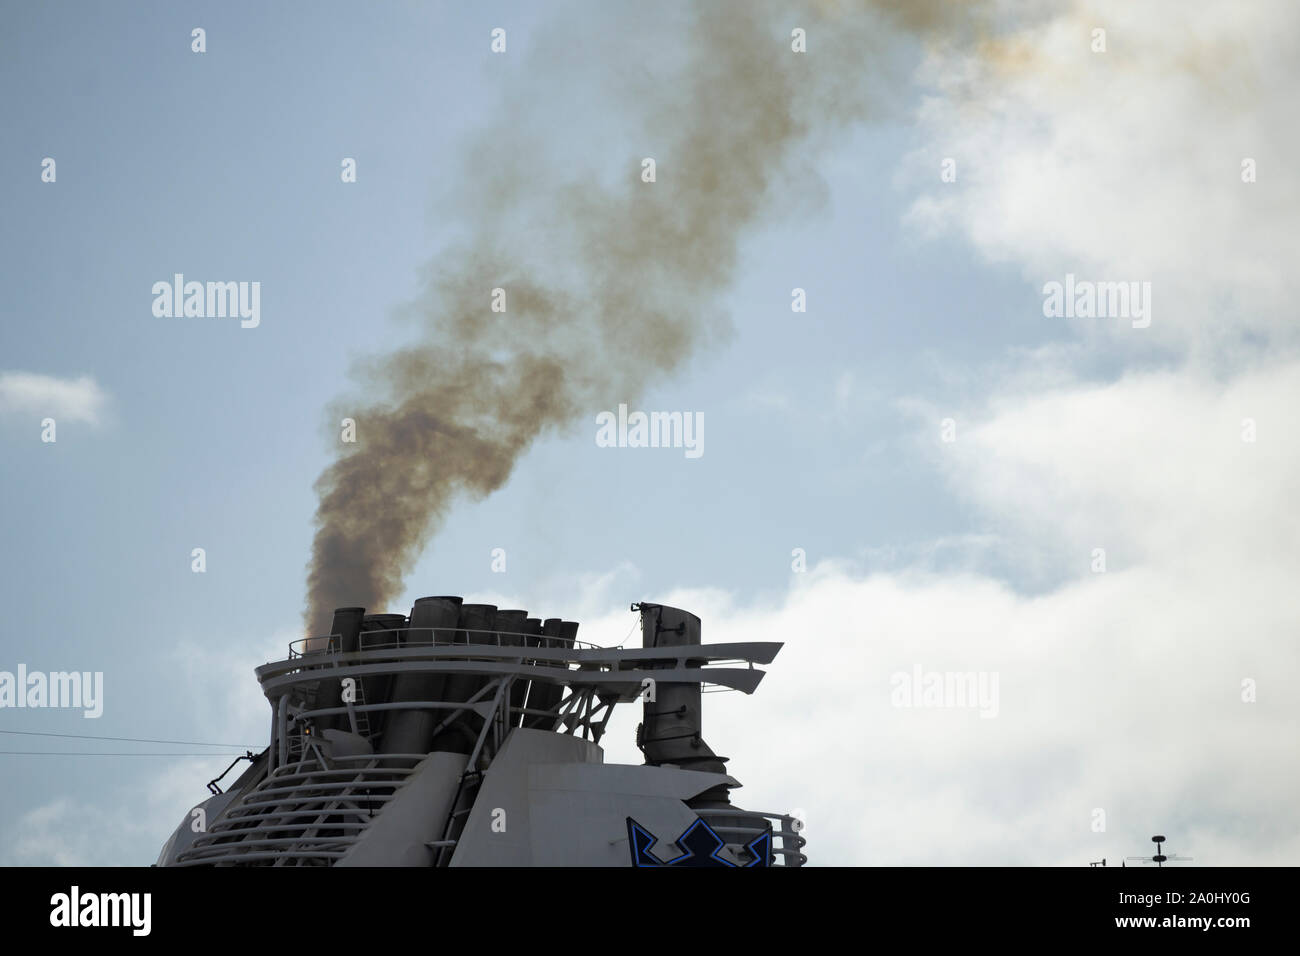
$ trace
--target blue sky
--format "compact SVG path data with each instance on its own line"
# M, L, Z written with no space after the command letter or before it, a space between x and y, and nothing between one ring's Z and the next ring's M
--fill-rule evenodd
M947 645L921 662L964 659L963 625L1030 614L1070 648L1071 615L1091 616L1096 639L1110 600L1087 575L1089 543L1119 541L1107 582L1145 606L1123 575L1174 573L1181 539L1138 503L1203 514L1205 502L1157 484L1147 500L1121 469L1206 476L1191 439L1171 445L1186 461L1134 459L1194 408L1202 425L1243 416L1223 396L1245 394L1256 418L1280 425L1295 389L1289 288L1259 280L1295 241L1266 242L1294 225L1295 173L1273 164L1248 201L1235 174L1240 155L1286 156L1269 97L1214 113L1213 97L1185 97L1113 50L1151 100L1143 114L1156 129L1132 136L1122 113L1091 149L1078 147L1071 103L1105 104L1116 86L1054 88L1036 72L989 79L982 124L961 108L960 59L900 38L892 48L911 76L886 115L809 152L761 224L743 235L738 276L722 297L734 331L642 397L642 408L703 412L706 454L596 447L594 417L531 447L499 494L459 505L409 575L400 611L421 594L467 594L584 621L585 639L617 644L630 624L627 602L680 595L735 622L774 627L812 594L847 614L869 593L900 608L868 633L784 634L793 672L773 691L785 708L821 710L818 670L858 672L869 686L919 659L903 638L920 612L951 601ZM303 8L241 4L9 5L0 34L2 263L5 293L0 372L92 379L105 396L96 422L60 421L56 444L40 441L40 413L0 407L0 589L7 611L0 668L103 670L106 713L95 722L66 711L4 711L2 729L261 744L266 723L251 670L298 635L318 476L335 446L329 403L354 392L351 363L412 339L398 312L419 293L421 273L469 223L448 220L466 145L506 102L528 95L561 153L599 164L624 129L599 94L577 104L536 94L552 80L530 53L544 35L572 33L575 63L553 67L563 80L633 69L617 34L594 31L584 5L334 4ZM145 863L225 759L1 757L0 862ZM1046 806L1078 799L1082 816L1145 766L1079 755L1106 747L1098 737L1040 739L1008 732L990 746L990 781L947 782L957 862L1020 858L985 813L1035 820L1062 864L1091 853L1090 834L1063 836ZM1104 854L1118 855L1178 821L1224 861L1265 862L1279 818L1269 803L1196 790L1216 758L1186 742L1184 775L1152 799L1187 816L1169 824L1131 814ZM1152 336L1043 318L1041 284L1091 267L1107 278L1154 278L1161 298ZM909 792L855 781L817 812L832 863L937 861L944 849L895 847L854 815L902 813ZM153 317L151 286L178 271L193 279L261 281L262 323ZM1160 62L1177 54L1141 16L1105 4L1036 13L1018 25L1049 56L1065 28L1101 22ZM763 741L745 739L744 717L769 705L763 691L723 705L735 772L760 803L816 804L745 760L772 762ZM1246 38L1261 71L1284 68L1267 55L1296 22L1213 7L1208 25ZM1207 669L1271 667L1296 599L1269 591L1249 662L1200 656ZM1071 771L1043 797L999 791L1011 768L1054 759L1108 781L1090 796ZM1027 686L1035 656L1013 638L990 633L973 661L997 661L1006 687ZM1265 508L1295 472L1293 435L1239 492ZM1294 704L1247 733L1278 763L1294 757ZM1134 409L1124 441L1080 460L1109 407ZM1197 547L1232 555L1254 512L1209 524ZM874 749L853 755L924 787L934 769ZM1205 299L1232 301L1242 332L1224 349L1214 317L1197 314ZM1161 192L1113 175L1133 159L1166 165ZM1224 146L1225 194L1205 194L1203 151ZM1141 665L1092 646L1079 656L1146 684ZM1193 153L1162 154L1158 123L1195 131ZM912 741L956 741L981 731L911 722ZM903 641L889 659L856 660L856 643L888 644ZM144 804L157 816L104 839L104 831ZM821 726L850 727L859 706L845 698ZM959 155L959 183L939 182L938 158ZM49 739L6 737L4 749L58 749ZM508 26L510 54L492 56L488 32ZM949 414L960 422L951 456L937 435ZM1219 248L1177 218L1199 204L1196 231L1223 237ZM812 574L792 575L791 549L805 548ZM341 158L357 158L358 183L340 183ZM808 290L808 313L790 312L791 288ZM192 27L207 29L207 53L190 52ZM40 161L56 158L57 183L41 182ZM507 574L489 570L495 547L507 549ZM1195 604L1176 575L1165 597ZM190 573L194 547L206 549L207 573ZM1037 721L1011 704L999 724ZM1294 772L1272 789L1294 794ZM1229 606L1237 584L1218 578Z

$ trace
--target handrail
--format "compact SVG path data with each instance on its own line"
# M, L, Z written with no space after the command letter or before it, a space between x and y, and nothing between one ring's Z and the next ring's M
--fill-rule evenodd
M606 650L604 646L584 641L534 633L501 631L485 629L446 627L432 627L416 628L403 627L362 631L359 636L359 649L388 649L411 646L492 646L517 648L573 648L595 650ZM325 653L339 653L339 634L304 637L289 643L289 659ZM467 641L457 637L466 634L485 636L489 639ZM421 635L429 631L432 639L411 639L410 634ZM393 635L389 641L375 641L375 635ZM519 642L502 643L501 637L519 638ZM528 637L534 639L534 644L527 644ZM325 642L324 646L310 646L321 642ZM440 640L439 633L447 637Z

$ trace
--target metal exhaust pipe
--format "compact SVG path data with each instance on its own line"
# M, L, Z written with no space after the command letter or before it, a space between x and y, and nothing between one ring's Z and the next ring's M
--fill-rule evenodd
M345 654L357 651L360 630L366 609L359 607L336 608L331 624L328 651ZM319 686L316 707L320 709L338 708L342 703L342 680L322 678ZM352 729L346 715L325 715L314 721L319 731L334 728ZM322 646L320 650L328 649Z
M494 622L501 647L525 647L524 627L529 613L525 610L511 609L498 611ZM513 683L510 690L510 698L511 714L513 718L513 708L523 705L527 689L525 681L517 678Z
M494 625L497 606L478 604L461 604L455 637L456 645L496 644ZM454 723L437 735L432 746L432 750L462 753L469 753L482 723L480 717L468 710ZM453 672L447 679L445 698L448 703L458 703L466 701L487 682L482 676Z
M531 683L526 705L527 709L550 710L556 706L562 697L563 689L558 685L540 681ZM538 647L545 648L559 648L563 622L558 618L550 618L543 621ZM554 730L554 721L542 715L529 714L524 717L523 726L530 729ZM545 662L545 666L556 666L549 662Z
M404 638L406 618L403 614L383 613L366 615L363 619L358 640L358 650L364 650L374 647L398 646ZM358 703L376 704L388 702L393 681L390 676L372 676L359 679ZM383 733L386 723L387 711L372 711L367 714L366 720L369 730L369 737L373 740Z
M424 647L450 644L454 638L454 629L459 617L461 598L453 596L421 597L413 604L403 646ZM433 741L433 730L446 715L445 711L421 709L392 712L382 748L387 753L428 753ZM447 675L403 671L394 681L391 702L437 702L442 700L447 681Z

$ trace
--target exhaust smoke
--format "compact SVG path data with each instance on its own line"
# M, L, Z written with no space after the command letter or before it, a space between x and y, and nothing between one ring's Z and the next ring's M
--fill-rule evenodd
M807 9L749 1L645 10L587 11L564 27L570 51L590 39L626 83L615 92L618 121L636 123L645 136L630 149L618 186L562 180L518 134L520 118L545 110L547 98L526 83L559 61L539 62L540 40L507 108L468 152L457 217L466 232L460 243L440 254L414 311L421 333L411 346L364 362L356 372L365 400L338 407L357 421L357 437L320 476L305 620L309 633L325 633L336 605L383 608L401 593L404 576L460 496L478 500L503 486L518 459L538 437L640 396L728 328L716 301L734 277L741 238L757 220L794 158L806 177L805 149L824 133L864 117L880 106L891 68L886 37L896 29L933 31L941 17L960 18L965 8L928 2L819 3ZM673 75L640 82L618 61L618 37L637 37L651 28ZM656 159L655 182L644 181L642 158ZM793 29L806 33L806 52L794 52ZM495 289L506 311L492 311Z

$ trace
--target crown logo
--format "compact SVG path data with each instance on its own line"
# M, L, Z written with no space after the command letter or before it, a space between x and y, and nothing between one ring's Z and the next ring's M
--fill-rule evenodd
M682 852L671 860L661 860L651 849L660 841L632 818L628 816L627 822L633 867L679 866L684 867L769 867L771 859L771 832L764 832L744 847L753 858L748 864L738 864L720 855L727 843L702 819L698 818L674 841Z

